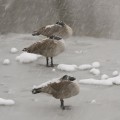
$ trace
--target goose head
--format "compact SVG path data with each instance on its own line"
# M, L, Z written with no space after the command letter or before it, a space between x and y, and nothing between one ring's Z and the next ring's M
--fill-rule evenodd
M65 23L62 21L58 21L55 23L63 27L64 25L65 27Z
M66 75L65 75L60 79L63 80L68 80L72 81L77 80L75 79L77 78L73 77Z

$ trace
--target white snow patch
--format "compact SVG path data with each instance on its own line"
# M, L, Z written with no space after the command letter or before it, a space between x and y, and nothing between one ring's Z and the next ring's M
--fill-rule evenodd
M55 70L57 69L52 69L53 72L57 71Z
M114 77L119 75L119 72L117 71L113 71L112 75L114 76Z
M111 78L109 78L106 80L99 80L91 78L89 79L85 79L79 80L79 83L83 84L87 84L100 85L111 85L115 84L116 85L120 85L120 74L119 76Z
M8 59L4 59L3 62L4 65L9 65L10 64L10 60Z
M18 51L18 49L13 47L14 48L11 48L10 52L13 53L19 52Z
M97 76L98 75L100 74L100 70L95 68L93 68L90 70L90 74L91 72L92 74Z
M80 51L76 50L75 53L80 54L84 52L81 50Z
M97 103L96 102L96 100L94 99L90 102L93 104Z
M54 24L52 25L48 25L44 28L50 28L54 26Z
M15 101L13 100L0 98L0 105L14 105L15 103Z
M80 65L78 68L81 70L88 70L92 68L93 67L89 64L82 64L84 65Z
M102 81L103 80L108 79L110 77L108 75L104 74L101 76Z
M72 65L64 64L60 64L56 67L61 70L67 71L71 72L69 71L75 71L77 69L77 65Z
M16 57L16 60L20 62L21 63L29 63L37 60L41 55L32 54L32 53L23 52L23 53Z
M92 65L95 69L96 68L100 67L100 63L98 62L93 62Z

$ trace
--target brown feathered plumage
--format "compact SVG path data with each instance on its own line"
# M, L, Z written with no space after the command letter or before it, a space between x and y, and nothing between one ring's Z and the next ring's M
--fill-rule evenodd
M55 80L49 81L40 85L40 86L34 88L32 91L33 94L42 93L46 93L52 95L54 98L59 99L60 99L61 103L62 110L63 109L65 109L64 104L64 103L63 99L68 98L69 98L78 94L80 90L79 85L79 83L74 79L76 78L66 75L62 76L64 77Z
M56 22L58 23L52 25L48 25L45 27L43 27L35 31L34 31L32 35L34 36L39 35L43 35L49 37L52 35L54 35L59 36L63 38L67 38L71 36L73 33L72 28L66 24L61 21Z
M49 61L48 61L50 56L51 60L51 66L53 66L53 57L56 56L61 53L65 50L65 44L63 39L59 37L55 36L51 36L50 38L47 38L41 41L35 43L26 48L23 49L23 51L25 51L29 53L39 54L45 56L46 58L47 64L45 65L49 66Z

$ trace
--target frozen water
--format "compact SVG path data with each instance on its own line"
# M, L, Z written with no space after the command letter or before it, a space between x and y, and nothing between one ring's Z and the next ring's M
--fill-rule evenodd
M81 70L88 70L92 68L93 67L89 64L82 64L84 65L80 65L78 68Z
M119 74L119 72L117 71L113 71L112 75L114 76L118 76Z
M25 52L23 52L23 53L16 57L17 58L15 59L21 63L29 63L37 60L40 56L40 55L33 54Z
M96 75L100 75L100 70L95 68L93 68L90 70L90 74L91 72L92 74L98 76Z
M11 48L10 52L13 53L19 52L18 51L18 49L13 47L14 48Z
M56 67L59 69L64 71L68 71L71 72L76 70L77 69L77 65L72 65L64 64L60 64Z
M94 78L80 80L79 83L87 84L100 85L112 85L117 84L115 85L120 85L120 76L116 76L118 77L109 78L106 80L102 80L92 79Z
M92 65L92 67L96 68L100 67L100 63L98 62L93 62Z
M13 100L6 99L0 98L0 105L14 105L15 103L15 101Z
M105 74L103 74L102 76L101 74L101 79L104 80L109 78L109 76Z
M4 59L3 62L4 65L9 65L10 64L10 60L8 59Z

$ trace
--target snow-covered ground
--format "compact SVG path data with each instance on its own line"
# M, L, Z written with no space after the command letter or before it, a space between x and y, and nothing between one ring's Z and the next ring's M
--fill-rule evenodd
M118 40L99 39L87 37L73 37L66 41L66 51L58 56L54 57L55 68L46 68L46 61L44 57L34 56L22 52L23 47L24 48L42 38L39 37L34 37L29 34L9 34L0 36L0 55L1 53L0 62L0 95L1 101L6 102L5 100L14 100L16 102L11 106L0 106L0 120L10 120L15 119L19 120L23 119L28 120L37 120L41 119L48 120L52 119L55 120L61 120L65 119L70 120L89 120L87 119L94 120L120 120L120 115L119 113L120 109L119 105L120 105L119 85L120 83L119 79L120 65L120 58L119 49L120 41ZM65 100L65 105L71 105L71 110L62 111L59 106L61 102L53 97L42 94L33 95L31 92L33 85L37 85L48 81L52 79L61 77L66 74L71 75L75 77L80 82L80 86L81 90L80 94L74 97ZM23 62L21 63L27 62L29 64L21 64L17 61Z

